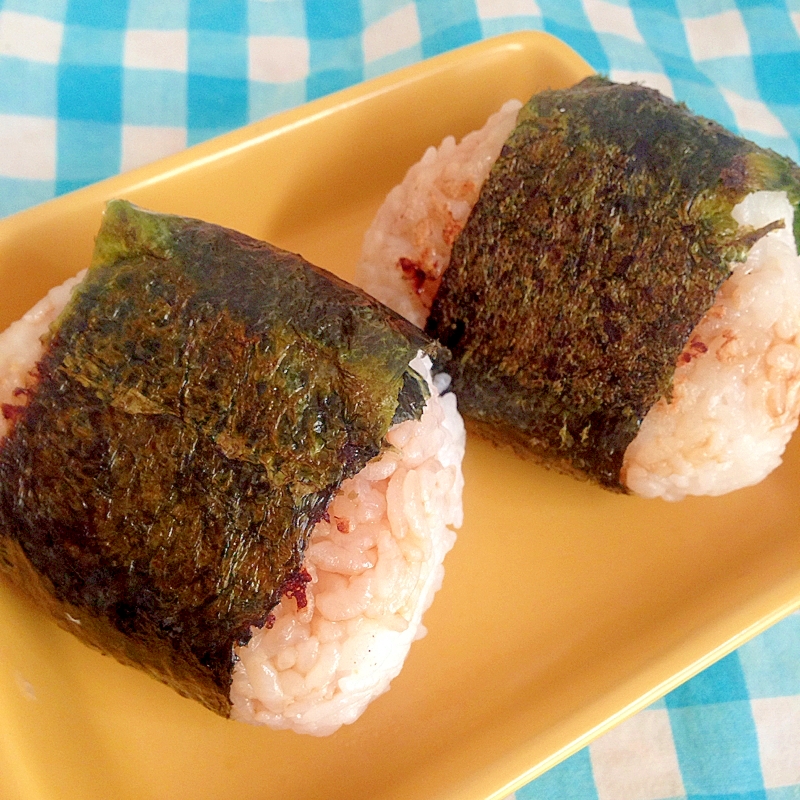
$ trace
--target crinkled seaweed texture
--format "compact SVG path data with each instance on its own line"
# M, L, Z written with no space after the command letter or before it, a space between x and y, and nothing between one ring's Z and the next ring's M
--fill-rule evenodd
M426 328L453 352L454 360L449 367L464 418L484 434L559 469L592 479L614 490L625 491L619 479L623 455L649 408L663 395L668 396L677 359L694 327L712 305L718 288L730 274L730 262L744 259L751 245L775 226L742 231L731 217L731 208L752 190L785 190L795 207L800 199L800 170L787 159L737 137L647 88L617 85L595 76L570 89L536 94L520 112L516 127L507 141L456 244Z
M423 333L367 296L296 256L232 231L198 221L146 212L116 200L106 210L91 269L54 327L38 372L39 381L0 449L0 568L54 613L63 626L126 663L133 663L217 712L228 715L233 646L249 639L251 625L261 626L300 567L306 539L343 480L357 473L382 447L392 420L419 417L428 393L408 364L420 349L437 354Z

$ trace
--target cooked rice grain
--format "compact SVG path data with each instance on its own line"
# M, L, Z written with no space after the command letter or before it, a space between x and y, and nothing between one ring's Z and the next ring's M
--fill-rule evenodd
M695 328L678 363L673 381L672 397L659 400L647 414L636 437L626 450L622 475L627 487L641 496L678 500L688 495L718 495L759 482L780 464L782 455L800 416L800 263L792 234L793 210L784 192L753 192L734 208L733 215L739 224L757 228L783 217L785 228L771 232L752 247L745 262L733 264L733 274L720 288L714 305Z
M275 610L273 628L254 631L248 646L238 648L231 692L232 718L323 736L356 719L372 699L388 689L390 681L399 673L413 640L424 636L422 616L442 582L444 557L457 538L452 529L461 526L463 477L461 467L466 439L454 394L440 395L449 381L444 373L432 378L430 358L420 355L410 363L428 381L432 395L419 421L411 420L397 425L386 435L391 448L341 487L329 509L330 522L319 522L312 535L303 565L313 578L306 591L308 606L300 611L294 599L286 596ZM83 277L84 272L55 288L20 319L0 334L0 403L24 405L24 389L35 384L35 366L43 353L42 339L69 299L72 290ZM8 421L0 415L0 440L8 430Z
M671 399L661 399L647 414L640 431L625 453L622 480L636 494L676 501L688 495L718 495L759 482L778 465L800 414L800 265L792 232L793 210L783 192L755 192L733 210L737 223L756 228L783 217L786 227L768 234L752 248L745 263L732 265L734 273L720 290L715 304L693 332L677 365ZM484 181L516 119L519 104L511 100L480 129L456 144L450 136L438 150L430 147L421 161L409 170L403 183L391 191L366 235L356 281L370 293L421 327L425 325L431 302L449 260L452 243L463 226ZM422 264L433 276L419 291L401 266L405 262ZM449 195L441 186L469 188ZM457 218L456 235L451 236L452 219Z
M522 104L516 100L510 100L496 113L489 118L483 128L467 135L458 144L452 136L445 137L439 148L429 147L419 162L410 168L403 181L390 192L365 236L360 262L357 266L355 282L375 297L420 327L424 326L443 274L449 263L452 246L477 200L481 188L513 127Z
M238 649L231 694L234 719L323 736L358 718L372 699L384 692L401 669L412 642L426 633L421 621L443 579L443 558L455 543L453 528L461 525L462 460L466 438L453 394L439 395L431 379L429 358L416 358L410 365L427 378L432 394L420 421L410 420L394 427L386 437L393 447L343 484L329 509L329 520L318 523L312 534L303 564L313 580L306 586L307 607L299 609L295 599L285 596L275 611L273 628L254 631L249 644Z

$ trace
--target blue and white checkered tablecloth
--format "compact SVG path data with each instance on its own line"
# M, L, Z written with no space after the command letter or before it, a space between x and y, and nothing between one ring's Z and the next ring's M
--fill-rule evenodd
M728 127L797 160L800 149L800 0L250 0L0 0L0 217L178 150L227 130L407 64L497 34L520 29L543 29L563 39L598 70L619 81L639 81L657 88ZM800 799L800 616L796 613L516 793L518 800L652 800L671 798L762 800Z

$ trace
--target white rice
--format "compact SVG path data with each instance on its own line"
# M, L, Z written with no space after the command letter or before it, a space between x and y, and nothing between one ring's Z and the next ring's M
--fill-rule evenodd
M722 286L715 304L693 333L677 365L671 401L663 399L652 408L626 453L621 478L634 493L676 501L688 495L716 495L759 482L778 465L800 414L800 266L792 233L793 210L784 193L756 192L737 206L733 216L740 225L758 227L783 217L786 227L768 234L753 247L745 263L733 265L734 275ZM458 209L457 226L459 232L469 213L439 187L470 186L463 199L470 209L515 120L517 104L508 104L483 127L457 144L449 137L438 150L431 147L387 198L366 235L355 282L421 327L425 324L433 296L449 260L452 243L450 220ZM425 264L430 254L435 277L420 295L399 264L402 258ZM480 152L479 163L470 162Z
M427 379L432 393L420 421L406 421L392 428L387 437L392 448L343 485L329 509L330 521L320 522L313 531L303 564L312 579L306 590L308 605L300 610L295 600L285 596L276 610L272 629L255 630L247 647L238 648L231 695L234 719L323 736L358 718L373 698L384 692L401 669L412 642L425 634L421 619L442 582L444 556L454 544L456 534L447 526L461 526L462 460L466 438L453 393L440 396L431 379L429 358L416 358L410 365Z
M431 378L431 359L420 353L410 364L428 383L432 394L419 421L411 420L392 427L387 436L389 449L341 487L328 510L329 522L320 522L313 531L303 564L312 581L306 587L307 606L299 610L295 599L285 596L275 610L272 629L255 630L248 645L237 649L231 694L233 719L324 736L359 717L371 700L388 689L390 681L400 672L412 642L426 634L421 619L442 582L444 557L456 541L453 529L461 526L463 477L461 467L465 446L465 430L452 393L441 395L450 380L444 373ZM57 287L0 335L0 403L23 405L27 395L19 391L35 384L34 368L44 352L41 339L67 302L72 290L83 278L83 273ZM0 440L8 430L8 421L0 415Z

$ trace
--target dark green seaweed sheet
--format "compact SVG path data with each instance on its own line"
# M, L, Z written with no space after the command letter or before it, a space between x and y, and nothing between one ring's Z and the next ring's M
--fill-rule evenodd
M740 231L730 209L748 193L761 189L785 190L796 208L800 198L800 170L791 161L742 139L647 88L616 85L596 76L571 89L536 94L523 109L454 248L426 329L453 352L453 383L462 413L474 429L558 469L592 479L609 488L624 492L620 479L623 454L648 410L662 395L669 395L674 368L690 333L713 303L718 288L730 273L730 262L744 259L751 245L774 225L758 231ZM800 212L795 215L796 232L800 235Z
M428 395L425 385L407 366L419 349L438 353L423 333L356 289L296 256L232 231L190 219L149 213L117 200L107 207L90 271L52 330L35 389L0 449L0 568L82 639L127 663L134 664L217 712L227 715L234 645L248 640L251 625L263 625L284 589L297 582L306 539L338 487L380 451L392 420L418 417Z

